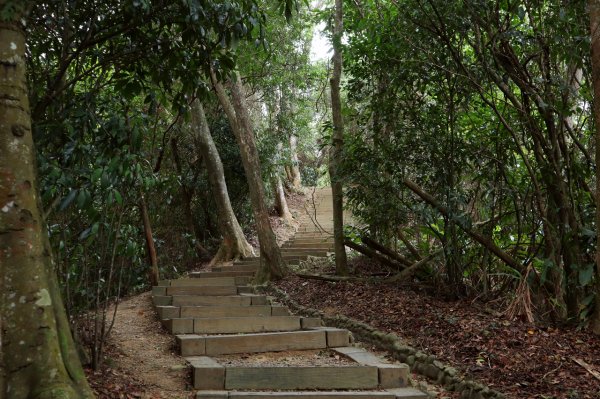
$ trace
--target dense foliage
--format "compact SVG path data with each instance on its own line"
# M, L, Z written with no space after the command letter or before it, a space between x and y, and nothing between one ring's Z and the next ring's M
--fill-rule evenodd
M371 1L347 4L346 29L348 36L346 63L348 102L346 112L355 127L348 132L346 151L346 175L350 207L371 226L368 233L408 254L407 235L423 257L441 247L444 259L430 265L429 274L456 295L494 295L525 287L532 292L515 294L515 301L521 302L524 316L535 308L539 317L549 311L557 319L586 320L595 294L595 231L594 154L588 23L585 2L461 1L410 0L398 2ZM478 233L517 261L505 263L491 253L490 248L473 239L469 231ZM448 212L421 201L405 183L413 180Z
M143 210L148 211L161 277L172 277L190 268L199 260L206 259L219 244L220 235L206 170L191 133L188 102L197 95L205 100L212 134L224 165L231 200L240 223L249 233L253 229L246 182L237 145L226 119L209 95L206 72L211 65L223 76L238 67L248 71L257 70L274 57L301 57L297 67L310 68L306 61L306 43L310 38L310 24L297 22L292 30L273 5L246 1L221 3L144 1L122 2L62 2L48 1L31 8L28 22L28 77L43 206L67 310L77 325L78 337L88 348L95 367L101 362L102 343L111 326L108 305L124 295L147 287L151 260L144 238ZM266 165L273 163L274 133L266 126L259 132ZM280 119L291 125L294 116L277 114L269 109L268 120ZM254 88L270 95L272 88L263 80L254 80ZM305 104L301 111L305 120L311 120L311 113ZM310 131L294 132L306 142ZM293 4L282 3L288 15ZM268 100L257 100L258 110ZM291 42L304 44L300 50ZM310 95L308 82L303 89Z

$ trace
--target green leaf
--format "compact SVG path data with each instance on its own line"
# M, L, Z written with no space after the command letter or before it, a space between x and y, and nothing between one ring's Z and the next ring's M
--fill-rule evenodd
M59 210L59 211L63 211L65 209L72 203L76 196L78 192L79 191L75 189L70 191L68 195L64 198L60 205Z
M121 195L118 190L113 190L114 196L115 199L119 206L123 204L123 199Z
M588 285L592 280L592 279L594 272L594 266L596 266L592 263L587 265L583 268L579 270L579 282L582 287L584 287Z

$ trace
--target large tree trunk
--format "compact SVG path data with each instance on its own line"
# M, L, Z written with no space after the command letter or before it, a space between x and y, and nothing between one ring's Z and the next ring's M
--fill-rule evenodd
M343 133L344 129L342 111L340 88L340 84L342 69L342 46L341 42L343 30L343 0L335 0L335 7L333 37L333 74L330 80L332 113L333 123L332 145L330 149L329 170L332 190L333 208L333 217L334 243L336 270L336 274L341 275L348 275L348 270L344 241L343 200L343 189L341 179L338 172L341 161L343 146Z
M220 102L228 118L237 140L249 188L251 204L257 227L260 246L261 263L256 276L256 282L262 283L283 277L287 269L282 257L268 217L268 211L265 199L265 190L261 175L261 170L259 158L250 122L240 77L237 72L232 82L232 92L233 106L229 100L223 87L217 79L215 73L211 71L212 82Z
M19 24L22 16L16 15L11 22L0 23L0 113L2 122L0 129L0 308L2 355L0 366L0 397L9 397L13 399L38 398L94 398L93 394L88 385L77 355L56 279L53 261L45 224L41 215L35 165L35 157L25 73L25 35ZM5 12L6 2L1 2L0 11Z
M595 277L596 285L596 295L595 310L591 320L591 328L594 333L600 335L600 0L589 0L588 5L590 18L591 40L592 82L594 95L593 106L593 112L595 129L596 149L595 157L596 163L596 231L597 235L596 254L596 273Z
M204 158L207 169L209 181L217 208L218 223L223 240L216 255L212 258L211 266L218 262L233 260L250 256L254 254L253 249L246 239L232 208L225 179L223 166L217 149L210 132L203 107L199 100L195 100L192 104L192 126L202 157Z

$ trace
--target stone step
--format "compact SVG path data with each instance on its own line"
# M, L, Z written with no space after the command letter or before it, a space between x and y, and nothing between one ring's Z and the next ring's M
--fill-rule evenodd
M226 277L211 276L210 278L207 278L200 281L196 279L186 278L177 279L171 280L163 280L159 281L158 286L174 287L197 286L222 286L235 285L235 277L230 276Z
M176 286L172 287L158 286L152 288L152 296L192 295L221 296L237 295L239 293L245 292L249 289L245 286L241 286L229 285L227 286Z
M283 251L281 253L283 260L294 260L298 258L305 258L308 256L323 256L326 254L325 251L320 251L312 253L308 253L308 251L292 251L290 254ZM264 260L259 257L249 257L233 263L235 264L244 262L248 263L249 262L264 262Z
M316 237L308 238L296 237L289 240L285 243L304 244L332 244L334 240L332 236L325 236L321 237Z
M254 272L258 269L259 263L254 261L250 262L244 261L237 261L231 266L217 267L213 267L213 270L218 272L226 268L227 269L233 271Z
M294 350L317 349L323 349L329 347L335 347L348 346L349 340L349 334L347 330L328 328L318 328L304 331L266 333L216 336L180 335L176 336L182 356L194 356L230 354L239 353L253 353Z
M241 317L264 316L283 316L290 315L289 308L282 306L261 305L243 306L217 306L187 306L175 307L180 310L177 312L171 313L172 318L188 318L211 317Z
M159 286L174 287L207 286L227 286L231 285L234 286L247 285L251 280L253 276L218 276L209 274L203 275L202 278L184 278L172 280L163 280L159 282Z
M267 296L261 295L244 295L222 296L204 296L182 295L176 295L178 296L173 296L170 305L175 306L243 306L266 305L268 304Z
M333 227L331 226L326 226L322 225L321 228L313 227L309 227L311 226L305 228L299 227L295 234L312 234L329 235L333 234Z
M281 252L284 260L295 260L299 258L316 257L323 257L327 256L328 252L326 249L312 249L308 250L300 248L286 248L286 250ZM259 262L259 258L248 258L235 262L234 264L247 262Z
M171 319L186 318L215 317L242 317L265 316L285 316L290 315L289 308L282 306L260 305L235 306L225 305L210 305L206 306L200 305L192 306L156 306L157 312L161 320Z
M193 385L194 389L213 390L263 390L267 389L286 390L309 389L374 389L378 387L378 369L374 366L348 366L340 367L334 366L316 367L312 366L250 367L223 366L213 359L205 356L187 358L193 369Z
M227 271L226 267L220 271L195 272L190 273L190 278L196 278L219 277L248 277L253 278L254 274L253 272L241 271Z
M293 241L289 241L283 244L282 247L283 250L290 248L290 249L305 250L309 250L326 251L331 248L333 248L333 242L324 242L320 241L315 241L311 243L296 243Z
M313 238L317 239L333 237L332 232L297 232L293 237L294 240L299 239Z
M274 392L262 391L235 391L213 390L197 391L195 399L427 399L428 395L415 389L409 388L400 388L398 389L383 391L278 391Z
M379 385L383 388L389 388L404 387L408 385L409 373L409 366L402 363L390 363L386 360L377 356L363 348L357 347L338 347L332 349L332 350L349 359L361 365L368 366L374 366L378 367L379 373Z
M168 331L174 334L225 334L248 333L270 332L285 331L297 331L301 329L301 317L297 316L258 316L256 317L206 317L189 319L183 318L177 318L166 320L164 324Z

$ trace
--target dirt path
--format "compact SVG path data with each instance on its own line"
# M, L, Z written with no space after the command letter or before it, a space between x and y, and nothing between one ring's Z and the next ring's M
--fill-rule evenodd
M152 305L150 291L122 301L119 305L113 330L107 342L106 359L101 370L95 372L87 370L88 378L99 399L133 398L152 399L185 399L193 397L189 373L185 360L178 356L174 337L163 328ZM271 223L280 244L293 235L298 223L285 224L278 217L271 217ZM292 213L297 212L304 202L304 196L294 195L287 201ZM206 265L199 265L196 270L202 270Z
M126 300L119 305L113 330L108 341L107 357L104 369L97 373L89 372L89 378L100 399L129 398L158 399L177 399L192 398L192 393L189 389L188 373L186 363L181 357L176 354L174 338L163 329L151 304L150 291Z

